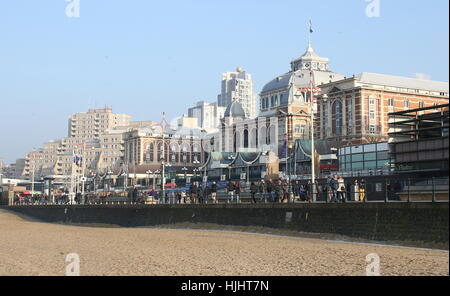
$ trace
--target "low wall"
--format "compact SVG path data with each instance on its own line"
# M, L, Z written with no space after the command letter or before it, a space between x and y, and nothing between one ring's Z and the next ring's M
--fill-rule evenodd
M407 242L417 245L436 245L448 249L449 227L449 203L349 203L347 204L304 204L286 205L280 204L270 205L182 205L120 206L16 206L4 208L47 222L56 222L82 224L106 224L127 227L166 225L180 223L203 223L236 226L250 226L274 228L309 233L334 234L355 238L378 241Z

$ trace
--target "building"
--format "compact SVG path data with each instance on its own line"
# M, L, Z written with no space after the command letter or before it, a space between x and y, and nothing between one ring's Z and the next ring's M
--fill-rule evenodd
M207 130L212 130L217 129L220 123L220 119L223 118L224 113L226 108L225 107L221 107L216 103L210 103L202 101L196 104L196 106L188 109L188 118L197 118L197 126L194 127Z
M252 75L247 73L241 68L237 68L236 72L227 72L222 74L221 90L221 94L218 95L218 106L226 108L233 102L236 101L240 103L244 109L246 113L246 117L250 118L254 118L258 115L257 112L257 96L254 90L253 84Z
M69 118L68 137L73 138L79 138L88 140L97 139L107 130L120 126L129 126L131 121L131 116L126 114L117 114L113 113L111 108L106 107L103 109L92 109L85 113L80 113L74 114Z
M395 112L389 114L389 136L390 152L394 160L395 166L395 173L400 174L415 174L421 177L429 175L436 176L446 176L448 179L449 169L449 104L442 105Z
M177 122L178 128L183 128L194 129L199 127L198 120L198 118L194 117L189 117L185 115L183 115L183 116L179 118Z
M388 113L399 112L411 109L424 108L442 104L448 104L449 100L448 92L449 84L445 82L440 82L372 73L364 73L329 83L319 84L322 93L318 100L318 111L316 124L317 128L316 132L318 138L336 140L345 145L364 144L376 142L387 142L389 127L388 123L389 119Z
M135 129L124 134L124 145L125 149L124 162L129 166L145 166L159 168L163 161L170 166L175 167L194 167L205 161L205 156L203 147L204 133L197 129L188 130L182 129L170 129L163 133L162 127L146 127L148 128Z
M306 51L300 58L294 59L291 63L291 68L289 72L278 76L264 86L260 94L260 117L274 117L278 118L278 137L279 149L281 152L281 144L285 142L287 137L288 143L294 143L296 139L310 138L311 104L310 92L312 87L314 92L318 92L317 85L338 81L344 78L343 75L330 71L329 63L329 59L321 57L315 53L315 52L310 42Z

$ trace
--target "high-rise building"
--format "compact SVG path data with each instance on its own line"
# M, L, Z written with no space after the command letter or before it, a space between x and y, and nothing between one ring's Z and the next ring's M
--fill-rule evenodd
M100 135L109 129L112 129L119 126L129 126L131 120L131 116L126 114L117 114L113 113L111 108L106 107L103 109L92 109L85 113L77 113L70 116L69 121L68 136L71 138L80 138L88 140L99 139Z
M222 119L224 114L227 107L221 107L216 103L210 103L202 101L196 104L196 106L188 109L188 117L192 118L196 118L198 123L198 128L204 129L208 130L215 129L219 126L221 117Z
M257 96L254 90L252 77L251 74L246 73L242 68L237 68L237 72L227 72L222 74L221 93L218 97L218 106L226 108L235 101L239 102L244 109L248 118L254 118L258 115L257 110Z

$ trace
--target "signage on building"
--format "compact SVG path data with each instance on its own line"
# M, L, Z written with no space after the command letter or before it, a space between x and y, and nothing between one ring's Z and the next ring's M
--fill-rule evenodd
M226 175L221 175L221 181L226 181Z
M240 179L243 180L247 179L246 178L246 173L241 173L240 175Z

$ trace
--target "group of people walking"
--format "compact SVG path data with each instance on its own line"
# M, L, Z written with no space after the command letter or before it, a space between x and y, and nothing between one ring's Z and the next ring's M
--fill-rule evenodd
M341 176L334 175L327 178L327 182L322 191L326 198L330 202L340 202L344 203L348 201L365 201L366 197L366 184L364 179L358 180L357 178L353 183L345 182L345 179Z

